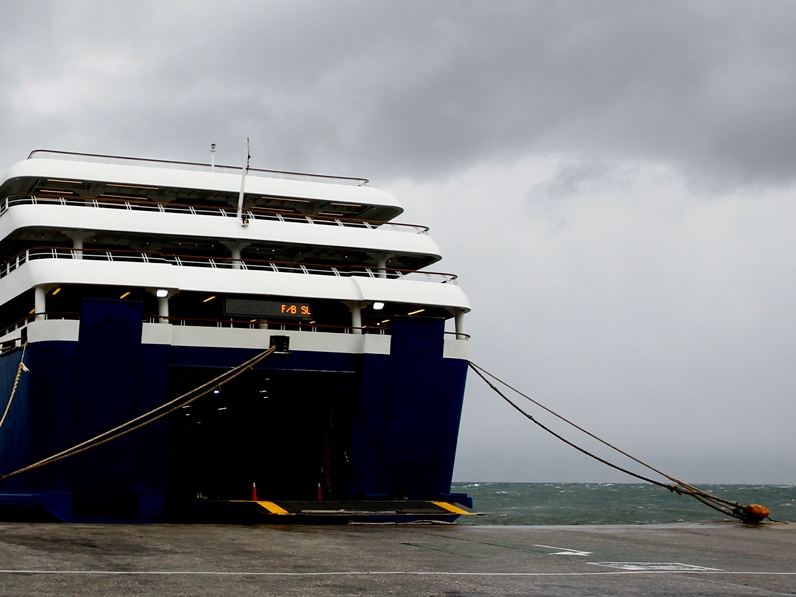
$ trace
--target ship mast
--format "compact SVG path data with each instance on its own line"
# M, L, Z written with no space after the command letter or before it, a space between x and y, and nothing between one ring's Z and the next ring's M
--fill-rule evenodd
M242 219L242 212L244 197L246 173L249 167L250 153L250 138L247 136L245 140L244 163L243 162L241 184L238 202L237 216L243 226L248 225L248 222Z

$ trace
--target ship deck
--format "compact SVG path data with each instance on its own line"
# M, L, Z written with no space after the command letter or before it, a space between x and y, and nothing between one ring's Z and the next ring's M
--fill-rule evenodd
M796 593L796 524L770 524L756 528L727 523L642 526L569 526L513 527L466 525L394 525L302 526L5 524L0 525L0 595L186 595L190 594L259 595L665 595L791 595Z

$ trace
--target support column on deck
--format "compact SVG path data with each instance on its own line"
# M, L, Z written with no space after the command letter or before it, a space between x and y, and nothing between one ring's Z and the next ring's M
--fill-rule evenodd
M168 323L169 311L169 297L168 296L164 297L158 297L158 314L160 319L160 323Z
M388 255L383 255L378 261L378 276L381 278L387 278L386 272L386 268L388 259Z
M358 302L345 302L351 310L351 325L353 329L352 333L362 335L362 303Z
M232 269L242 269L242 258L241 253L244 248L248 247L251 243L247 242L227 241L222 242L230 251L230 254L233 259L232 264Z
M394 256L391 254L368 253L376 262L376 275L380 278L387 278L387 262Z
M46 307L46 297L47 287L43 286L36 286L34 289L34 304L35 320L40 321L45 319Z
M362 328L361 330L362 323L361 304L357 303L352 305L352 325L354 334L362 334Z
M72 240L74 253L73 252L74 259L81 260L83 256L84 241L93 235L93 232L81 231L63 231L63 233Z
M456 309L454 313L455 321L455 330L457 339L467 339L465 328L465 318L464 320L465 311L462 309Z
M149 291L157 297L158 303L158 323L169 323L170 312L169 307L169 298L178 292L178 291L170 289L149 289Z

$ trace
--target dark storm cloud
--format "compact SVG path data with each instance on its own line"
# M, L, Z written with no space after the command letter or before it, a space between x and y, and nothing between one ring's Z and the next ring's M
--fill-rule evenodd
M575 152L611 161L644 159L667 162L696 178L780 183L793 180L792 156L796 147L796 44L789 28L796 15L796 4L789 2L526 2L450 2L292 2L165 3L47 2L7 3L2 68L7 91L0 122L5 139L24 144L39 139L64 147L204 160L207 143L218 141L236 163L243 135L252 135L259 166L364 171L388 177L445 175L485 159L500 159L521 152Z

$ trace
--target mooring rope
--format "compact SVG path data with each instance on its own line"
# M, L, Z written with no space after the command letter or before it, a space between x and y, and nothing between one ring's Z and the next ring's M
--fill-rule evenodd
M739 503L716 496L682 481L661 471L602 439L513 387L495 375L470 361L469 366L486 384L516 410L536 425L563 442L590 457L610 467L636 478L663 488L680 495L687 495L693 497L702 503L726 515L748 522L755 522L768 517L766 513L763 517L756 514L754 509L758 505L743 506ZM490 381L487 376L526 399L535 405L599 442L641 465L673 482L673 485L657 481L626 469L600 457L579 446L555 432L538 421L509 398Z
M116 427L58 453L10 473L0 476L0 482L23 473L60 461L95 448L133 432L152 423L197 400L242 374L273 353L277 348L271 347L232 369L170 401Z
M9 412L19 384L22 372L26 370L26 366L24 364L24 360L27 347L27 342L25 342L22 347L22 353L13 384L12 390L5 409L1 418L0 419L0 429L1 429L6 419Z

